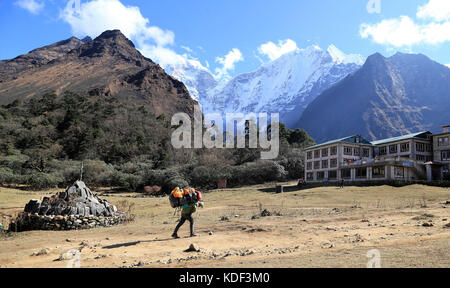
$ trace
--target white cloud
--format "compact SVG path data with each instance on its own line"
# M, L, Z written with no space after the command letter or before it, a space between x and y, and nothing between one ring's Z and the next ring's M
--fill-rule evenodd
M20 1L16 1L15 4L16 5L28 11L33 14L39 14L43 9L45 5L44 2L39 3L34 0L18 0Z
M360 34L362 38L369 38L379 44L390 46L399 47L410 46L420 44L439 44L450 41L450 16L449 18L450 1L446 0L430 0L426 5L418 7L417 17L422 20L418 22L407 16L401 16L398 18L384 20L376 24L367 24L365 23L360 26Z
M449 69L450 68L450 64L446 64L445 67L446 65Z
M450 20L450 1L446 0L430 0L428 3L418 8L417 17L419 18L426 19L430 19L438 21L441 21Z
M87 35L94 38L107 30L119 29L125 36L134 41L138 50L144 55L157 63L167 70L173 71L185 67L194 67L198 69L210 72L209 67L209 63L206 62L207 67L203 66L201 62L191 56L195 51L189 47L185 46L179 46L188 53L182 55L177 53L174 49L175 41L175 35L172 31L164 30L159 27L150 25L150 20L142 15L139 7L125 5L119 0L91 0L89 1L83 1L78 9L69 5L60 13L60 17L71 26L73 34L79 37L83 37ZM215 70L215 77L219 79L228 79L230 71L234 70L235 64L243 60L242 52L235 48L230 51L225 57L217 57L216 62L221 66ZM198 50L205 51L199 45Z
M280 57L285 54L293 51L298 50L298 48L296 42L290 39L285 39L287 40L279 40L278 45L272 42L270 42L263 44L259 47L258 48L258 52L263 55L267 56L271 61L278 59Z
M228 79L229 77L228 71L230 71L234 70L235 66L235 64L244 60L243 56L240 50L236 48L233 48L228 54L223 57L218 57L216 58L216 62L222 65L222 67L215 70L217 79Z
M186 46L182 46L180 47L189 53L193 53L194 52L193 49L189 48L191 47Z

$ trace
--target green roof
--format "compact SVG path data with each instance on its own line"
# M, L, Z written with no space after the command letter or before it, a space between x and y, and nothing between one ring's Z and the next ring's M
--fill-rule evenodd
M314 149L325 146L337 143L346 142L344 143L362 144L371 145L371 143L365 139L360 135L355 135L347 137L346 137L339 139L329 141L324 143L318 144L314 146L308 147L307 150L310 149ZM356 139L359 138L362 140L359 142L357 142Z
M423 131L425 132L420 132L407 135L400 136L386 139L375 141L372 142L373 145L380 145L394 142L411 139L414 138L428 138L425 136L432 133L428 131Z

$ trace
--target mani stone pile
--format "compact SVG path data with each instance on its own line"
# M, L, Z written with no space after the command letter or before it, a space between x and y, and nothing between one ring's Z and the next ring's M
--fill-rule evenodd
M11 231L50 230L65 230L88 229L98 227L109 227L120 223L126 221L126 214L119 211L115 206L93 194L83 181L77 181L65 191L51 197L44 197L42 201L36 200L31 200L25 207L24 211L19 215L15 221L11 222L9 229Z

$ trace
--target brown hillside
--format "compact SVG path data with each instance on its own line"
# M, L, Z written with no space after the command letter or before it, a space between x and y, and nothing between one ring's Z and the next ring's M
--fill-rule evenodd
M71 91L84 94L115 97L121 100L147 106L155 113L169 115L178 112L192 113L193 107L196 103L190 96L184 84L169 76L161 67L142 55L129 40L118 30L105 32L92 41L85 43L75 38L68 39L65 45L57 45L58 43L36 50L12 60L2 61L0 67L0 104L7 104L18 99L24 100L41 96L45 93L55 91L58 96L65 91ZM39 58L36 51L40 51L44 56ZM23 59L22 64L19 63L17 59ZM40 62L35 59L40 58ZM29 59L27 63L24 59ZM14 66L15 70L10 67ZM59 53L55 52L55 48Z

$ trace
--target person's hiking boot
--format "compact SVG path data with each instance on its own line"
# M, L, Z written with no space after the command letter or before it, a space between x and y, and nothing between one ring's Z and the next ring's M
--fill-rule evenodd
M172 233L172 238L177 239L181 238L176 234L178 233L174 233L173 235Z
M194 233L189 236L191 237L198 237L199 235Z

